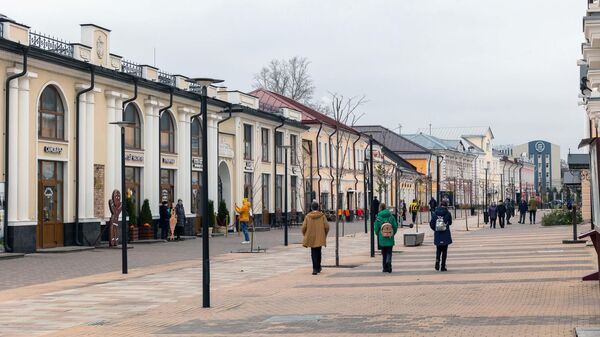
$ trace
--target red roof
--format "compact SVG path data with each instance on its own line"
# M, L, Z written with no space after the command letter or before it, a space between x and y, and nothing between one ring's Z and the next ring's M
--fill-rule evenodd
M301 103L287 97L265 89L260 88L249 93L249 94L258 98L261 109L272 110L283 108L287 108L299 111L302 115L302 124L318 124L323 123L335 129L336 125L345 130L359 135L359 132L351 127L342 123L338 123L336 120Z

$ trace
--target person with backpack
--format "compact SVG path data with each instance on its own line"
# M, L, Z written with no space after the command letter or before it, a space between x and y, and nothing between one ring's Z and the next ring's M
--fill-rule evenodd
M398 229L398 225L396 219L386 207L385 203L380 203L380 211L377 216L375 223L374 229L378 239L378 245L382 254L382 260L383 272L392 273L392 250L395 243L394 237Z
M524 198L522 199L519 204L519 211L520 215L519 222L521 224L525 224L526 214L528 210L528 205Z
M488 213L490 222L490 228L496 228L496 221L498 214L497 207L495 202L492 202L488 209Z
M303 246L307 248L311 248L311 255L313 270L312 275L316 275L322 271L321 262L322 254L321 250L323 246L326 246L326 241L329 230L329 225L324 213L319 210L319 202L313 201L311 205L311 211L304 219L302 227L303 241Z
M414 224L416 223L417 215L419 208L419 207L418 203L416 199L413 199L409 206L409 210L411 214L412 218L412 224Z
M448 246L453 243L450 228L452 222L452 218L451 214L448 210L448 199L443 199L441 203L441 207L438 207L432 215L432 218L430 222L430 227L434 232L434 243L436 247L436 253L435 270L439 270L443 272L447 271L446 265Z

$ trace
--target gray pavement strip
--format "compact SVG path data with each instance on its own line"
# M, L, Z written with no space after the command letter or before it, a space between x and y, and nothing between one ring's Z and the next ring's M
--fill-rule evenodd
M265 320L264 322L277 323L293 322L308 321L319 321L323 318L322 317L321 315L280 315L276 316L273 316Z
M326 284L312 284L298 285L293 288L368 288L379 287L404 287L411 286L434 285L438 286L451 285L480 285L521 283L548 283L563 282L580 281L579 277L574 278L562 277L556 278L523 279L516 280L514 279L477 280L450 280L428 281L387 282L365 283L348 283Z
M452 263L448 263L448 272L445 274L487 274L504 273L508 274L517 273L545 272L552 271L572 271L591 272L596 271L591 267L552 267L554 266L536 268L532 267L516 268L485 268L463 269L453 269ZM440 273L433 269L433 262L432 260L431 270L415 269L403 269L400 263L393 264L393 267L396 274L403 275L431 275ZM339 272L326 277L370 277L380 275L382 272L372 272L368 271L364 272Z
M503 262L490 261L488 262L459 263L452 263L453 267L489 267L512 266L519 267L517 266L540 265L552 265L589 266L593 267L594 263L586 256L586 260L559 260L537 261L525 261ZM374 269L372 270L381 269L381 266L370 265L369 266L365 266L360 270ZM411 267L417 267L423 265L425 265L428 269L430 266L429 262L425 264L413 265L411 263ZM406 260L402 259L397 262L401 264L403 262L411 262ZM415 263L422 263L422 261L419 261ZM431 258L427 259L431 261Z

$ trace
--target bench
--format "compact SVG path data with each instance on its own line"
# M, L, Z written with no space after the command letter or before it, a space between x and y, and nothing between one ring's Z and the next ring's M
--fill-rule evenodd
M596 253L598 265L598 271L583 277L582 280L585 281L596 281L596 280L600 281L599 274L600 276L600 234L596 230L592 230L578 236L579 239L582 239L588 237L590 238L594 246Z

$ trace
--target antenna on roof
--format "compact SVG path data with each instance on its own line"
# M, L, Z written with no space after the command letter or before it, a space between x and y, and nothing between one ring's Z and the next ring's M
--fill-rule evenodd
M432 134L432 125L433 124L429 123L429 131L430 137Z

